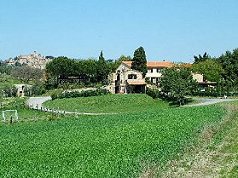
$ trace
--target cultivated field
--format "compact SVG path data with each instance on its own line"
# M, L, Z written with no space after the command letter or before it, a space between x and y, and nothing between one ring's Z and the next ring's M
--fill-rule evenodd
M61 119L51 120L43 120L36 122L22 122L14 124L1 124L0 131L1 135L0 140L0 177L138 177L148 173L153 174L157 172L159 167L166 165L167 161L177 158L178 154L183 152L184 148L190 146L198 141L197 137L201 133L202 129L208 125L219 123L226 112L219 106L212 106L188 108L169 108L168 105L158 100L153 100L149 97L145 95L109 95L97 97L57 100L47 103L48 106L57 107L85 112L111 112L120 114L100 116L80 116L76 118L68 116Z
M60 110L73 111L78 110L76 111L81 112L104 113L127 113L138 112L153 111L156 109L168 108L168 104L159 100L155 100L148 96L149 95L141 94L137 94L129 95L131 94L127 95L107 95L99 96L85 97L73 98L57 99L53 101L49 101L45 103L45 106L49 108L55 108L55 109L59 108Z

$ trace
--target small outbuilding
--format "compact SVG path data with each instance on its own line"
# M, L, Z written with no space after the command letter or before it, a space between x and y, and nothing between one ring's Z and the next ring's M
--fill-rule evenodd
M14 86L16 87L17 91L17 97L24 97L25 95L25 91L30 88L32 87L32 85L26 84L15 84Z

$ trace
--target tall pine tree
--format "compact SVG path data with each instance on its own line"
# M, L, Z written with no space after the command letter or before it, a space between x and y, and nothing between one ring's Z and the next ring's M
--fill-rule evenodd
M100 54L97 67L97 81L103 83L103 84L107 84L107 80L109 73L109 68L103 56L103 52L101 50Z
M145 77L145 76L147 72L147 67L146 63L147 65L146 55L143 47L139 47L139 48L135 50L134 55L132 62L132 64L131 68L139 71L142 72L144 77Z

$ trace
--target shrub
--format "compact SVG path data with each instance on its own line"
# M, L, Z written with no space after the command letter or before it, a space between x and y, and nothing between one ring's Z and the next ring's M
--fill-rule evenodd
M34 85L33 85L31 89L32 93L32 95L36 95L35 96L44 94L46 91L45 86L42 84L36 84Z
M147 88L147 92L146 90L147 95L148 95L154 99L162 97L161 96L160 91L157 89L153 89Z
M5 87L3 90L4 96L7 97L16 97L17 95L17 89L14 85L13 87Z
M168 94L160 91L159 89L155 89L147 88L147 93L146 91L147 95L148 95L154 99L160 98L160 99L170 102L170 105L183 105L188 103L192 101L192 99L191 98L183 97L177 97L173 95Z
M85 97L96 96L109 94L110 92L108 90L104 89L98 89L94 90L90 90L76 91L65 91L61 93L53 93L51 96L52 100L59 98L60 99L64 98L68 98Z

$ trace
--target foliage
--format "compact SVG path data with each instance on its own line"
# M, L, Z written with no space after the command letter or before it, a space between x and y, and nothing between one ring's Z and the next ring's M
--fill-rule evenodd
M101 51L98 62L97 67L97 81L101 81L103 84L107 84L107 80L110 70L108 67L106 62L103 56L103 52Z
M162 71L163 78L162 76L160 84L161 86L161 90L162 94L168 98L173 100L174 102L179 104L180 105L184 104L186 97L184 96L192 94L192 92L195 88L196 90L196 82L193 78L189 69L183 68L169 68Z
M219 82L224 71L222 68L221 64L220 64L216 61L213 59L209 59L202 61L198 63L193 64L192 68L193 72L194 72L198 73L203 74L205 80L213 82Z
M47 63L46 68L47 73L51 74L53 76L59 76L66 77L74 74L75 71L73 71L75 67L75 61L63 56L56 58L51 61L52 62Z
M94 90L90 90L74 91L65 91L61 93L53 93L51 96L52 100L57 99L68 98L85 97L97 96L109 94L110 92L108 90L104 89L98 89Z
M0 74L0 97L3 97L4 93L4 90L8 90L12 88L13 88L14 84L17 84L21 82L15 79L11 76L4 73L5 74Z
M111 73L116 71L116 70L120 65L122 62L123 61L132 61L132 58L130 56L126 56L122 55L116 60L114 61L108 61L109 68Z
M28 123L21 123L11 126L0 127L1 136L0 139L0 152L1 156L0 163L0 177L94 177L139 177L146 167L165 164L168 160L172 159L188 145L195 141L195 138L204 125L209 123L219 121L225 112L219 107L212 106L208 107L170 109L172 108L161 108L158 102L149 111L145 111L127 114L125 110L123 114L96 116L82 116L78 119L71 117L65 119L49 122L44 121ZM147 96L145 95L130 95L133 96ZM126 97L129 95L115 95ZM140 102L139 99L134 102ZM130 105L128 101L126 103Z
M17 88L13 86L7 87L7 86L3 89L3 93L4 97L16 97L17 95Z
M108 62L103 58L103 54L101 53L98 61L93 59L81 60L76 60L70 59L66 57L59 57L54 59L46 65L47 81L47 88L51 88L58 87L59 84L64 85L68 83L72 83L81 84L85 86L91 85L92 84L101 83L105 84L107 81L107 77L112 67L112 62Z
M157 89L152 89L147 87L146 94L153 98L153 99L160 98L161 98L161 94L159 90Z
M195 64L206 61L207 60L212 58L205 52L203 55L198 54L200 55L198 56L194 56L194 64Z
M132 61L132 60L131 56L129 56L121 55L117 60L118 63L121 63L123 61Z
M37 68L33 68L26 65L22 65L24 66L13 67L11 73L11 75L17 79L21 80L23 82L29 82L31 80L36 81L40 81L43 77L44 73L43 70Z
M139 48L135 50L133 59L132 60L132 64L131 68L139 71L143 73L143 76L145 76L147 72L147 67L146 62L147 64L146 55L143 47L139 47Z
M38 84L35 84L30 87L25 87L24 90L25 96L38 96L44 94L46 92L45 85L41 83L36 83Z
M217 82L217 87L219 87L221 91L232 92L236 92L238 88L238 49L234 49L232 52L228 51L227 51L219 57L217 58L211 58L206 52L203 56L199 55L198 57L195 57L195 61L193 65L193 70L195 71L199 71L200 73L204 73L204 76L206 80L213 81Z
M11 74L12 66L10 66L0 61L0 74L5 74L10 75Z
M224 69L224 72L222 76L227 84L232 86L233 88L234 86L238 87L238 49L236 49L232 51L234 52L227 51L225 54L222 55L217 59L220 64L221 64L223 69Z

